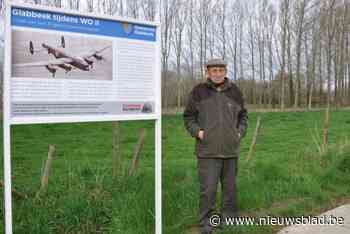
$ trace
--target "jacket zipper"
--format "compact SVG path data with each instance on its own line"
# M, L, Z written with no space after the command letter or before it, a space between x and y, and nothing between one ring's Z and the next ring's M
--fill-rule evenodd
M220 132L222 133L224 129L223 128L223 119L222 112L223 108L221 98L222 100L222 90L217 90L217 101L219 109L219 122ZM224 141L220 140L219 141L219 154L221 157L223 150L223 146L222 142Z

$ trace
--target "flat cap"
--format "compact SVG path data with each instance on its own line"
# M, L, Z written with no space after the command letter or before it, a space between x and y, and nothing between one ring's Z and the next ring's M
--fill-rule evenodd
M226 67L227 65L227 63L222 59L214 58L216 59L212 59L208 60L206 64L204 65L208 68L209 67L219 66L217 67Z

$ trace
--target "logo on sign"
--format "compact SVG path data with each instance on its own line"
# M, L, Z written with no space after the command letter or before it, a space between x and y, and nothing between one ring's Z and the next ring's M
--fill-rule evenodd
M123 104L122 106L122 110L126 112L128 112L141 111L142 105L140 104Z
M126 34L131 34L133 30L133 25L126 22L124 22L123 24L122 22L123 29Z

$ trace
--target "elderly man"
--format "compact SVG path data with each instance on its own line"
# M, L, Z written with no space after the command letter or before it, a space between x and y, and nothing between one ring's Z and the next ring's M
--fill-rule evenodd
M187 130L196 140L195 153L197 157L197 162L198 174L200 185L200 199L199 204L201 233L212 233L214 224L210 222L210 217L216 214L215 209L217 185L220 180L222 191L221 220L223 221L228 217L237 217L239 213L237 201L237 194L236 179L241 138L245 135L247 127L247 111L244 107L244 102L242 94L238 87L226 77L227 71L227 63L220 59L212 59L207 62L206 69L207 81L194 87L189 96L187 105L184 112L184 123Z

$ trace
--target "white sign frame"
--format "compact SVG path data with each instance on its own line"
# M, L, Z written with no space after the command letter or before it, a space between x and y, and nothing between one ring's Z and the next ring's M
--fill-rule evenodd
M4 206L5 210L4 214L5 234L12 234L12 198L11 165L11 125L20 124L53 123L97 122L102 121L146 120L155 120L155 234L162 234L162 207L161 198L162 194L161 169L161 59L160 35L161 33L160 22L142 21L128 18L124 18L106 15L100 15L69 10L64 10L59 8L13 3L7 1L5 6L5 48L4 71L3 94L3 132L4 154L3 158L4 180ZM34 117L29 119L21 120L11 119L11 107L10 84L12 59L11 56L11 11L12 7L27 8L34 10L40 10L52 12L97 18L118 21L147 25L156 26L156 50L155 73L155 112L151 114L127 115L107 115L96 118L96 116L79 116L80 119L68 116L49 117Z

